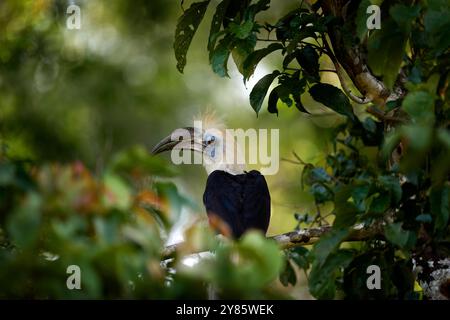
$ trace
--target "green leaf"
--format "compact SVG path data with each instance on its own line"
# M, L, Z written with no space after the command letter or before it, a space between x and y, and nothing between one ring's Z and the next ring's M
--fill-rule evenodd
M387 224L384 228L384 233L387 240L401 248L405 248L410 246L412 238L415 243L415 234L411 231L404 230L402 227L402 222L396 222L398 223L393 223Z
M94 222L95 232L99 242L105 244L111 245L118 242L120 233L119 230L121 221L117 215L113 216L103 217L98 216L94 218Z
M432 95L434 97L436 93L439 81L440 81L440 77L441 77L439 73L435 72L436 73L431 74L425 82L418 85L419 90L425 91Z
M111 207L123 210L129 209L131 204L131 191L129 186L117 175L110 173L108 173L104 176L103 181L105 188L108 192L108 196L103 196L103 202L106 207Z
M347 267L353 259L353 253L348 250L339 250L333 253L328 256L325 263L319 264L315 261L312 266L311 272L309 273L308 282L310 293L318 299L332 299L335 297L336 289L336 279L340 272L340 270Z
M211 61L210 61L213 71L221 77L228 77L228 70L227 65L229 57L231 52L233 39L227 36L221 40L217 46L213 51L211 55Z
M356 120L352 107L347 97L341 90L334 86L329 84L322 83L318 83L310 88L309 92L315 101L319 102L338 113L349 117L352 121Z
M339 228L343 228L348 227L352 225L356 222L358 211L354 200L350 201L352 194L355 190L353 185L346 185L339 188L335 191L334 201L335 209L335 216L334 227Z
M250 5L246 11L244 16L245 20L249 20L253 21L257 13L267 10L269 8L270 0L260 0L254 4Z
M308 10L302 9L297 8L287 14L278 21L275 26L276 28L276 38L282 41L284 45L286 40L290 40L287 49L287 54L292 53L298 46L299 42L309 37L313 38L317 38L315 32L318 31L318 26L317 15L313 13L308 13Z
M254 50L255 44L256 46L257 39L255 35L252 35L247 38L243 40L239 40L235 41L235 45L233 50L232 51L232 56L235 63L239 71L243 76L244 73L244 66L243 66L245 61L248 57Z
M308 45L296 52L296 59L299 64L308 75L318 80L320 79L319 74L319 56L316 51L312 46Z
M403 101L402 106L403 110L409 114L412 119L413 123L432 124L434 121L434 100L433 96L429 93L424 91L417 91L413 92L410 92Z
M449 6L447 0L446 7L442 6L439 10L428 10L425 15L424 20L425 29L427 38L427 42L432 46L434 53L438 55L445 51L450 45L450 37L448 37L448 31L450 27L450 13Z
M296 108L301 112L309 114L311 113L309 111L305 109L304 105L302 104L300 94L294 94L294 99Z
M447 227L449 220L449 204L450 186L444 186L440 188L434 187L430 192L430 205L431 213L436 221L434 226L435 230L443 230Z
M409 33L411 29L411 25L414 19L415 19L419 16L421 8L419 5L409 6L401 4L396 4L391 7L389 11L390 15L393 19L400 27L405 34Z
M422 164L426 160L427 154L431 148L433 143L433 132L432 127L424 125L418 124L410 124L402 126L399 130L401 141L407 141L408 145L407 152L404 153L400 161L400 168L406 172L410 172L418 169Z
M176 221L179 219L182 209L187 206L192 208L197 209L196 205L193 201L188 198L184 196L178 191L177 187L174 183L168 182L155 182L155 188L157 191L158 196L162 197L163 199L167 199L170 204L171 208L170 212L172 221ZM163 223L168 223L167 218L162 212L159 217Z
M286 49L287 54L290 54L294 52L300 42L307 38L312 38L316 39L317 37L315 31L316 31L315 27L311 26L308 26L303 28L298 32L297 32L292 40L288 45Z
M206 11L207 7L210 2L209 0L206 1L193 3L183 14L179 19L177 25L175 35L174 47L175 55L177 62L177 69L182 73L186 64L186 56L193 37L195 34L199 25L203 18Z
M332 200L333 196L331 192L324 184L320 183L313 183L310 188L310 192L314 197L316 203L319 204Z
M292 105L291 93L292 93L291 89L292 89L291 85L285 81L287 76L283 75L278 78L278 83L280 84L277 88L276 86L278 96L281 101L289 107L293 106Z
M37 240L38 236L41 219L41 213L42 199L36 192L29 192L21 205L15 209L9 216L7 222L7 230L11 237L12 243L20 247L25 247L33 244Z
M432 142L432 135L433 133L430 127L421 125L406 125L402 127L401 126L400 130L403 137L407 139L409 144L408 147L411 149L423 152L425 153L430 146Z
M296 247L298 248L293 248L289 250L289 258L293 261L294 261L297 266L302 269L307 270L309 267L308 255L309 253L308 249L307 249L303 247Z
M361 181L356 181L352 184L351 197L352 197L354 206L356 207L359 212L365 212L366 210L365 202L366 198L368 195L371 185L367 181L359 182Z
M225 289L229 288L234 291L234 297L236 292L259 290L266 285L278 277L283 267L283 257L277 244L273 241L266 238L259 232L249 231L239 241L221 246L219 246L216 252L216 264L212 270L214 274L214 281L221 289ZM239 259L235 259L238 255Z
M268 103L268 112L274 114L272 113L276 113L278 117L278 112L277 103L279 99L278 93L277 92L280 86L282 85L275 87L271 92L269 96Z
M368 205L368 213L372 215L378 215L384 213L389 207L391 198L389 193L387 192L383 192L381 193L377 193L373 195L369 198Z
M356 32L358 37L361 43L363 41L366 35L368 30L367 27L367 20L369 16L367 13L367 8L372 4L370 0L362 0L359 5L358 7L357 14L355 22L356 22Z
M394 21L390 20L383 21L383 27L379 30L375 30L368 40L368 62L371 69L377 76L383 76L383 81L390 90L392 88L397 78L405 50L407 36L398 26Z
M16 168L13 164L7 163L3 164L3 162L0 166L0 186L4 186L13 185L15 181L16 169Z
M315 182L329 182L331 181L331 177L326 171L323 167L319 167L312 169L309 173L309 177L310 181Z
M244 39L250 36L254 26L254 22L249 20L247 20L242 24L230 23L229 28L230 33L233 34L236 38L240 39Z
M424 20L425 30L429 33L431 34L440 32L442 28L448 25L448 20L450 16L450 13L448 9L447 10L443 10L439 11L435 10L428 10L426 14L425 15Z
M283 271L281 273L279 279L280 277L280 281L284 286L288 286L290 284L293 286L295 286L297 281L297 279L295 271L292 266L292 265L289 260L286 260L285 267Z
M118 173L138 175L152 175L164 177L171 177L177 174L176 168L168 164L164 159L151 156L144 146L136 145L138 146L133 146L128 149L122 151L114 156L108 167L108 169Z
M360 251L350 264L345 268L342 289L344 290L346 299L354 300L393 299L403 299L404 295L399 295L398 288L392 281L393 279L397 284L403 280L393 272L397 266L394 257L394 250L385 246L380 247L376 246L371 246ZM381 290L370 290L367 286L367 280L370 275L366 272L369 265L375 265L380 268L381 284Z
M304 107L301 101L301 96L304 92L307 81L307 77L300 78L300 70L296 70L293 74L284 74L280 77L278 81L280 85L277 89L277 93L280 100L286 104L289 108L292 104L292 101L294 101L296 107L300 112L309 113Z
M444 147L450 150L450 132L443 128L439 128L437 132L437 137Z
M295 59L296 52L291 52L293 53L287 54L285 55L283 61L283 68L284 70L288 68L290 63Z
M399 178L392 176L379 176L378 179L385 190L389 191L392 199L393 203L396 204L401 200L402 194L402 189L400 183Z
M366 117L362 123L363 127L363 128L369 132L370 133L375 134L377 129L377 124L372 118L368 117L367 118Z
M215 47L216 39L217 41L217 36L220 31L223 21L225 17L226 11L230 2L230 0L225 0L218 4L211 23L210 32L208 40L208 44L207 48L211 59L211 55Z
M332 229L331 231L322 236L318 242L314 246L310 254L314 257L314 261L320 268L324 264L329 255L333 252L337 250L340 244L348 235L349 231L346 229Z
M269 88L273 81L280 73L280 72L276 70L270 74L267 75L260 79L253 88L250 94L250 103L252 107L258 115L265 97Z
M386 160L390 157L393 151L398 145L401 139L401 134L400 130L391 130L393 131L388 132L384 138L383 145L381 150L383 159Z
M257 50L250 54L249 55L246 59L243 64L243 69L244 81L247 81L254 72L256 68L256 67L261 60L269 54L277 50L279 50L283 48L282 44L276 43L272 43L274 44L270 44L268 47L258 50Z

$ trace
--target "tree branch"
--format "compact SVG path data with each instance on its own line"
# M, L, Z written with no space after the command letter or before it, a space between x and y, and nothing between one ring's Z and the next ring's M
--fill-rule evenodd
M324 235L329 232L332 228L329 224L325 226L302 229L270 237L268 237L278 243L280 249L285 249L313 244L319 240ZM375 237L383 238L383 232L380 224L376 224L365 228L361 226L355 226L344 241L363 241ZM172 257L176 253L177 249L183 245L183 241L182 242L165 247L161 255L164 260ZM199 252L191 252L192 254Z
M369 106L366 110L366 112L374 116L380 120L383 121L395 123L403 123L404 121L405 120L397 117L393 117L385 114L380 110L372 106Z
M333 53L328 47L331 59L333 55L335 59L334 63L338 73L343 88L351 99L359 103L366 103L372 101L378 104L383 105L387 102L396 100L403 96L405 93L403 88L397 87L390 91L383 82L373 75L367 64L367 58L363 47L357 44L350 47L346 42L341 29L331 25L328 29L328 35L333 49ZM327 15L338 17L345 21L350 14L348 4L351 2L347 0L330 0L328 1L323 1L321 5L323 12ZM341 65L355 86L365 98L360 98L349 92L342 78L342 70L338 70ZM326 38L323 44L327 44Z
M349 88L348 87L346 83L344 75L344 71L339 62L332 51L324 35L322 35L323 40L326 51L332 62L335 68L335 71L338 77L341 84L342 88L348 97L355 102L359 104L366 104L372 101L370 100L372 99L365 97L359 97L353 94Z

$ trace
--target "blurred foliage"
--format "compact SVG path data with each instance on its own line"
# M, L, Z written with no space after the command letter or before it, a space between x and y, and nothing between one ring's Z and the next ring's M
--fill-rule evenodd
M412 272L412 259L419 256L431 261L449 255L450 132L448 31L450 11L447 1L382 1L383 25L389 26L369 33L365 26L365 7L374 1L353 1L357 15L344 22L322 14L320 1L285 2L223 0L212 9L214 1L182 3L183 12L175 27L179 7L164 1L79 1L84 16L82 29L75 32L65 29L67 1L57 0L23 1L0 1L0 298L207 298L213 291L219 298L285 298L297 295L278 284L298 289L306 273L310 293L317 298L418 299L414 286L415 276ZM332 230L313 246L280 251L274 242L252 231L238 241L216 238L202 221L195 220L184 233L184 241L172 258L161 261L167 238L185 209L203 211L170 180L180 172L162 160L148 155L147 148L173 127L192 116L191 106L217 101L242 126L256 126L256 122L243 122L244 106L236 102L235 88L207 77L201 66L208 60L214 73L223 78L239 71L248 86L261 69L265 72L249 92L249 103L263 125L286 129L292 136L283 140L282 155L293 150L295 169L285 171L272 180L272 199L294 199L296 212L289 222L279 209L272 217L272 230L283 230L275 224L308 227L332 223ZM369 105L395 118L393 123L381 120L355 106L338 86L338 77L322 70L333 67L324 45L329 27L345 31L347 45L364 45L371 70L392 88L399 73L406 77L406 97L383 105ZM384 237L349 244L345 240L353 226L370 226L382 224ZM374 263L382 269L382 290L368 291L366 267ZM76 265L81 267L82 290L67 290L67 266ZM200 175L194 172L186 189L194 189ZM192 40L198 34L205 54L201 55ZM204 31L202 20L212 18L208 36ZM212 251L212 255L189 255L195 251ZM197 72L188 71L186 61L193 62ZM175 65L185 76L174 75ZM172 50L172 36L176 61L168 52ZM294 105L296 112L286 112Z
M188 253L199 249L215 251L216 258L203 259L193 268L187 266L183 261L184 254L161 262L162 252L169 228L178 218L169 213L186 203L186 199L178 193L174 185L155 181L142 182L143 177L149 178L147 171L155 170L155 176L165 175L160 170L161 164L148 154L146 159L141 158L139 163L146 163L146 174L137 174L134 168L117 171L113 165L101 178L96 178L79 162L66 165L55 164L38 167L29 163L13 161L4 157L0 160L0 187L1 193L0 228L0 282L2 286L0 298L177 298L208 298L209 283L224 297L281 297L281 293L264 288L279 274L283 261L276 244L257 233L250 233L238 242L217 240L205 225L196 225L186 231L186 242L180 250ZM66 268L72 264L81 268L81 290L69 290L66 286ZM117 159L129 159L136 155L136 148L118 155Z
M76 1L81 7L81 30L66 30L67 8L70 2L59 0L20 1L0 1L0 298L206 298L212 284L218 294L243 298L260 297L279 297L283 294L270 286L283 263L282 257L275 245L258 234L250 234L239 243L219 242L210 232L204 222L195 224L185 232L186 246L172 259L161 261L163 248L185 211L204 212L193 200L179 191L179 187L168 180L181 172L160 158L150 156L148 150L168 129L190 120L197 111L187 107L202 104L214 94L191 89L176 72L171 54L171 39L179 7L163 0L130 2L126 0L106 1ZM193 269L186 264L190 252L197 247L217 252L217 259L202 261ZM79 265L81 272L81 290L69 290L66 285L69 265ZM189 184L190 191L200 184L196 171ZM253 270L259 265L264 266L259 273ZM227 280L229 276L234 280L232 286ZM250 279L250 285L243 286Z

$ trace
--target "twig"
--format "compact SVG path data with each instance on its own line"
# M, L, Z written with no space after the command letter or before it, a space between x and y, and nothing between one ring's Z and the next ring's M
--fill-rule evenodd
M274 39L269 39L257 38L257 41L270 42L281 42L280 40Z
M326 72L337 73L337 71L332 69L320 69L319 72Z
M314 222L317 222L319 226L322 226L322 223L323 219L321 215L321 211L319 206L316 202L316 215L314 219Z
M306 165L309 163L304 162L298 155L295 151L292 151L293 156L298 160L298 163L299 161L302 165Z
M400 123L405 121L404 120L400 118L388 116L385 113L378 109L372 106L371 106L366 109L366 112L374 116L380 120L385 121L396 123Z
M288 162L294 164L301 165L303 164L297 161L286 158L281 158L281 162L282 161Z

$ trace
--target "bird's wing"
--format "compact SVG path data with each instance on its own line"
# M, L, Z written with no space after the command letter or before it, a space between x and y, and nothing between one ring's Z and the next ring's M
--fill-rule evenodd
M244 187L236 177L224 171L216 170L209 174L203 198L203 200L210 222L216 217L220 218L224 222L226 223L231 230L233 236L238 237L245 231L241 214L243 203L243 193Z
M258 171L254 170L246 173L246 182L244 188L244 198L242 212L244 227L246 229L255 229L260 230L265 234L268 228L270 220L271 208L270 201L271 203L270 195L266 181L263 175L261 175Z
M270 215L270 196L265 178L259 172L254 170L248 173L240 175L235 175L222 171L217 170L211 173L208 178L203 199L206 210L211 222L211 217L217 216L228 225L231 229L233 236L237 238L249 229L256 229L260 230L265 234L269 225Z

